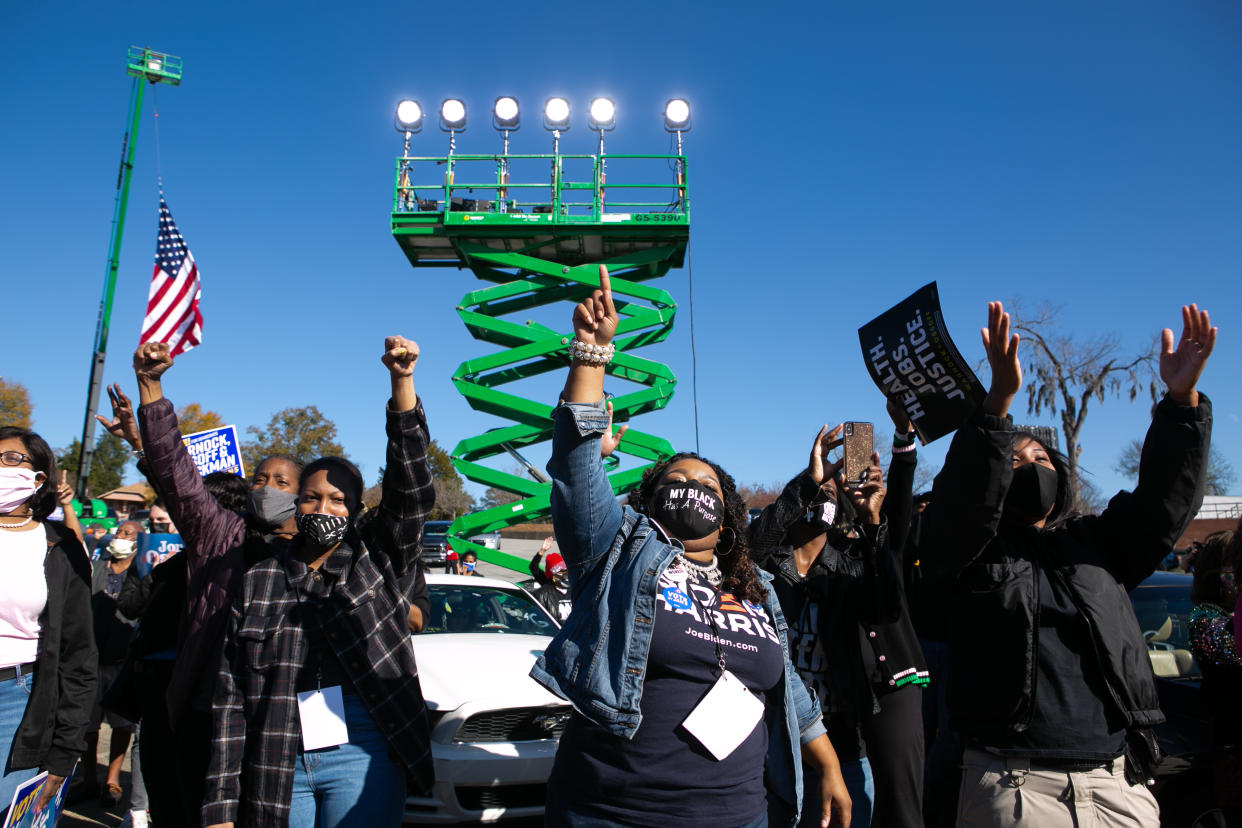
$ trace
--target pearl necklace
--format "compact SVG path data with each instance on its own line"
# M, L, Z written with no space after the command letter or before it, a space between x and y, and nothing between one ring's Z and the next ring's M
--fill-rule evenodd
M714 587L719 587L723 579L721 571L718 565L718 558L714 555L709 563L700 563L692 560L683 554L679 554L680 560L687 569L708 582Z
M7 529L19 529L31 523L33 519L33 513L27 515L25 520L19 523L14 524L0 523L0 528Z

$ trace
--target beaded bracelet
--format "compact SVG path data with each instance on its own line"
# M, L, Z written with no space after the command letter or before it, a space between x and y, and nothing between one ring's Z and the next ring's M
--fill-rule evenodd
M605 346L584 343L575 338L571 341L569 349L572 358L586 364L601 366L608 364L612 359L615 352L615 346L611 343Z

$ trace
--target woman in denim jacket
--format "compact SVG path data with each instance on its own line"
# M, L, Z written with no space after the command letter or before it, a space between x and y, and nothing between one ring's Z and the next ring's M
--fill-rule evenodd
M573 612L531 672L535 679L572 702L576 710L562 737L549 785L547 825L754 826L795 824L801 799L801 753L822 776L822 824L849 825L850 801L817 704L789 663L785 622L769 584L771 577L752 566L746 552L744 509L731 478L719 467L692 454L679 454L647 471L630 509L619 506L600 462L600 435L608 431L610 418L603 401L603 381L618 321L606 268L600 267L600 289L575 308L573 358L561 404L554 413L551 504L556 536L570 573Z

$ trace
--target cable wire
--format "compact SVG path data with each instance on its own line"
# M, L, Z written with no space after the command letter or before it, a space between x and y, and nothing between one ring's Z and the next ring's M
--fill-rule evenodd
M695 450L696 454L701 454L699 432L699 418L697 388L697 356L696 349L693 283L693 270L692 249L688 243L687 248L687 261L689 296L690 338L692 365L692 405L694 417Z
M157 168L157 185L161 199L163 198L162 172L160 148L159 129L158 92L159 84L153 84L153 113L155 145Z

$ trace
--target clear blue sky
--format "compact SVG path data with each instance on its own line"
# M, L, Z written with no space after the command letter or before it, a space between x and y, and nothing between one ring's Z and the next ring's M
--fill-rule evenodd
M798 470L819 423L868 418L888 434L882 399L866 377L855 328L929 280L938 280L948 323L962 351L975 360L987 299L1012 297L1063 304L1066 326L1084 336L1115 332L1127 353L1141 350L1193 300L1210 309L1222 335L1201 387L1216 401L1215 444L1241 469L1242 356L1242 6L1229 0L1188 3L1074 2L1007 3L420 4L400 3L7 3L0 12L0 42L7 57L0 150L7 167L0 205L0 269L7 309L0 330L0 374L31 389L36 427L57 447L79 434L130 82L123 69L128 45L146 45L184 58L183 86L159 88L161 159L167 199L203 273L205 344L179 360L165 384L174 403L199 402L241 427L264 423L277 408L315 403L339 425L341 442L372 480L383 459L381 338L396 331L419 340L423 353L416 377L435 437L444 447L501 422L469 410L448 381L458 362L490 350L468 336L453 310L461 295L482 285L466 271L410 268L388 231L393 164L402 144L391 123L396 101L409 95L432 107L449 95L465 98L473 120L460 151L495 151L486 112L495 95L515 94L527 115L513 150L544 153L550 144L533 114L546 95L565 94L577 111L563 151L591 152L584 106L597 93L616 98L619 123L609 150L662 153L668 144L657 113L667 97L684 94L693 104L694 129L689 135L701 446L742 481L776 482ZM145 305L156 232L156 157L149 96L139 143L106 378L134 389L129 364ZM673 337L647 353L670 364L683 381L669 409L637 422L681 447L694 446L686 270L662 280L683 308ZM1089 414L1082 462L1105 491L1125 484L1111 467L1124 442L1143 435L1149 404L1109 399ZM441 154L448 141L432 126L414 144L418 153ZM945 440L923 452L937 463Z

